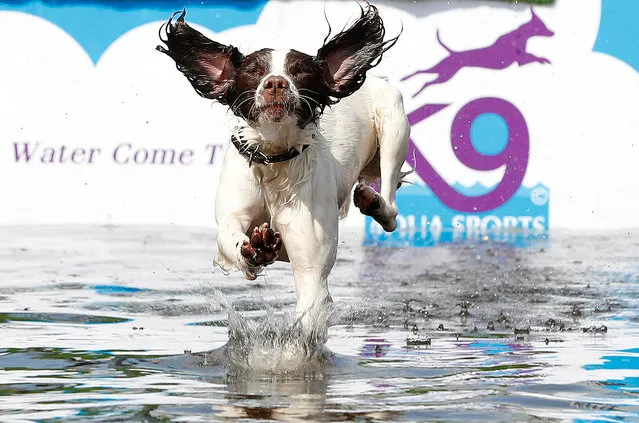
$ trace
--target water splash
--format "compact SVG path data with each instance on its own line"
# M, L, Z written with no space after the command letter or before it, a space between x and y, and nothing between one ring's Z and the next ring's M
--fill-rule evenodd
M338 315L333 306L329 306L311 319L305 319L306 323L302 325L302 316L291 313L281 313L264 303L265 315L257 317L246 317L236 310L228 297L217 290L209 296L209 301L217 305L227 312L229 325L229 337L221 358L227 366L227 374L232 376L247 373L276 376L282 376L294 373L298 375L318 370L330 360L331 353L324 345L327 339L328 328Z

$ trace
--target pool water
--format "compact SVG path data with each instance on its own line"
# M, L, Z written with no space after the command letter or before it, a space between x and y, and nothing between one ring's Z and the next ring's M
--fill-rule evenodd
M626 232L599 234L553 233L551 239L522 249L487 241L474 244L395 249L362 246L362 234L343 230L338 258L329 282L334 302L326 346L314 344L294 330L294 288L290 266L277 263L256 281L248 282L238 274L226 276L212 266L216 240L213 230L169 227L42 227L0 227L0 422L103 421L178 422L223 421L506 421L639 422L639 236ZM290 354L298 358L299 365L286 367Z

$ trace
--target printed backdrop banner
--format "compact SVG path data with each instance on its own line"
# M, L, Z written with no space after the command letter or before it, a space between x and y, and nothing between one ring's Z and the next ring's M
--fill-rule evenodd
M415 168L410 185L403 186L398 195L400 231L392 236L381 234L378 225L352 209L345 225L366 229L368 243L391 240L422 245L464 239L492 229L517 229L524 234L542 234L553 228L582 229L634 228L639 214L639 28L639 2L635 0L559 0L552 6L529 6L489 1L376 1L391 37L404 29L399 41L371 72L388 80L402 91L412 130L407 164ZM360 13L355 1L211 1L184 4L176 1L64 0L0 0L0 194L0 224L68 223L213 225L215 195L223 151L229 146L230 130L226 108L199 97L169 58L155 51L159 27L173 11L187 7L187 20L207 36L249 52L262 47L293 48L313 54L320 47L327 32L325 13L333 29L342 27Z

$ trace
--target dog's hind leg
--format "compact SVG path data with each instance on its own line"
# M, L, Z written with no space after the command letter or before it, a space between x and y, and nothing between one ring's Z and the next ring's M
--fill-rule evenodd
M401 93L384 82L375 92L374 105L375 124L379 147L379 158L381 185L379 193L361 182L356 186L353 197L354 203L362 213L372 217L388 232L394 231L397 226L396 217L398 213L396 202L396 191L402 177L401 168L405 161L408 149L408 140L410 133L410 126L403 105Z

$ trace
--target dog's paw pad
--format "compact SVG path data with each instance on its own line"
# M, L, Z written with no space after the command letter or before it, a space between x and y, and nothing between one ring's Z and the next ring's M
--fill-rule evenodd
M255 227L250 236L250 241L244 241L241 247L241 254L246 260L250 267L258 267L272 264L278 257L278 251L282 248L282 243L280 234L269 227L268 223L264 223L259 227Z
M353 200L356 207L360 209L361 213L370 216L374 215L381 208L381 196L371 187L360 183L355 188L353 196Z

